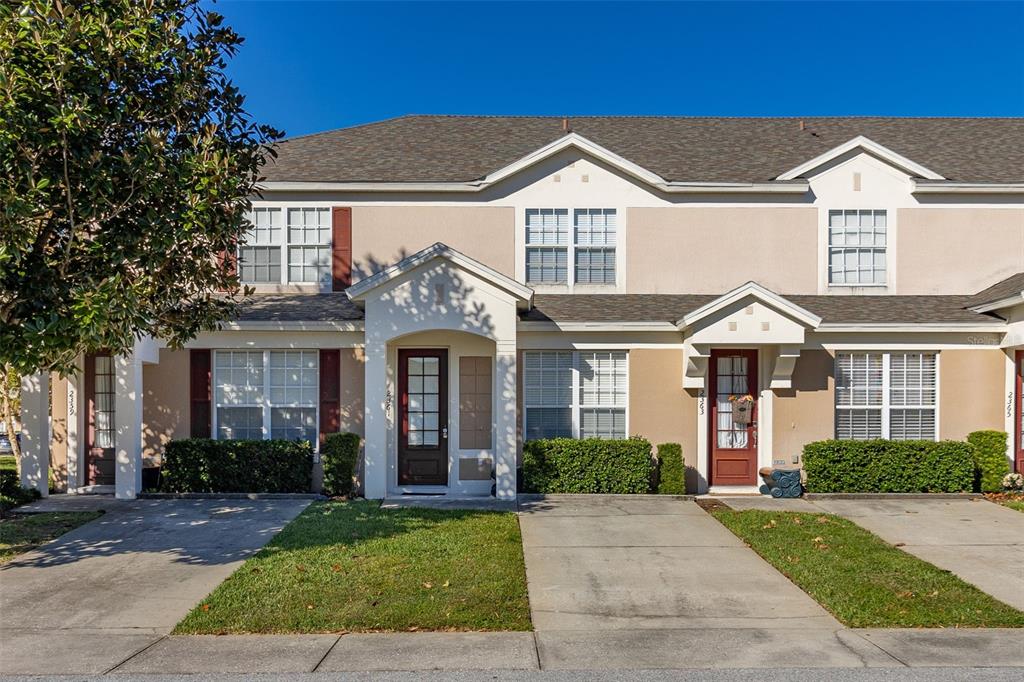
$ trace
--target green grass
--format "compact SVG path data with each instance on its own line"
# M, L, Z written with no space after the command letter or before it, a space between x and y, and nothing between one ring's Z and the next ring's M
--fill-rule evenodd
M1022 512L1024 512L1024 499L1009 499L1001 501L1001 504L1012 509Z
M48 542L79 526L100 516L102 512L48 512L0 519L0 564L7 563L17 556Z
M832 515L754 511L736 511L719 508L711 513L770 563L848 627L1024 627L1024 613L997 600L955 576L896 548L851 522Z
M456 631L527 630L531 628L520 532L515 514L503 513L407 508L383 511L375 501L314 503L188 614L174 631L179 634L266 633L313 633L320 632L445 630Z

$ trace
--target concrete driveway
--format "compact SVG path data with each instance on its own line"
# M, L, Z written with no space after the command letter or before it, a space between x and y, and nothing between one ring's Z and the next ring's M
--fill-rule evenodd
M583 495L520 500L520 516L530 600L541 666L562 668L649 667L760 667L767 662L800 661L806 665L864 665L865 657L878 657L878 650L860 640L847 642L840 623L692 501L654 496L611 496Z
M902 499L895 497L880 499L816 499L773 500L766 496L723 498L723 502L736 509L758 509L834 513L850 520L909 553L953 573L1005 603L1024 610L1024 514L983 499Z
M187 612L308 505L310 500L140 500L128 502L109 501L105 515L0 568L0 671L7 673L103 673L171 631Z

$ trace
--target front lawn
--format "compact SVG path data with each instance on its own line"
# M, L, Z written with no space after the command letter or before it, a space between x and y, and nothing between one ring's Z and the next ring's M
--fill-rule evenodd
M516 515L508 513L407 508L383 511L375 501L314 503L205 599L175 629L178 634L266 633L304 633L353 631L478 630L527 630L531 628L520 532Z
M1024 512L1024 493L992 493L986 494L986 498L994 502L1018 511Z
M833 515L758 511L736 511L720 507L710 512L721 522L788 578L820 603L845 625L858 628L875 627L1024 627L1024 613L1006 605L953 575L894 547L852 522Z
M79 526L100 516L103 512L47 512L0 519L0 564L7 563L17 556L48 542Z

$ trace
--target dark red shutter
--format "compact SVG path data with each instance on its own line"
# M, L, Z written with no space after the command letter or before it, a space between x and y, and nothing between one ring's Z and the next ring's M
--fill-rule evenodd
M352 209L348 207L332 207L332 261L333 291L341 291L348 287L352 282Z
M212 399L211 386L211 351L207 349L190 349L190 436L198 438L211 438Z
M334 433L340 431L340 349L322 349L319 353L319 373L320 377L319 386L319 421L320 441L324 438L325 434Z

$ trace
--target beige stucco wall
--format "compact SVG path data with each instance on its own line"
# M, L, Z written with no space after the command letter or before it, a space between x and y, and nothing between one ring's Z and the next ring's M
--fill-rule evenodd
M970 432L984 429L1005 430L1003 413L1005 392L1005 354L997 349L967 350L942 350L939 356L939 397L940 413L939 436L943 439L963 440Z
M817 209L810 207L764 208L730 208L667 207L663 208L631 208L627 210L626 284L628 293L723 293L751 280L779 293L794 294L817 294L818 242Z
M972 208L906 208L898 210L896 272L898 293L903 295L924 294L966 294L975 293L1013 274L1024 271L1024 209Z
M353 254L353 279L358 280L439 241L511 277L515 276L515 215L513 207L486 207L416 205L418 206L357 206L353 208L352 230Z
M169 440L189 437L189 394L190 356L188 350L160 349L158 364L143 364L143 453L145 465L152 466L160 463L164 447Z
M783 469L796 466L792 461L794 455L802 455L803 446L807 443L834 437L834 356L827 350L804 350L798 359L793 373L791 389L775 389L772 406L773 410L773 460L784 460Z
M51 435L50 462L51 478L54 489L65 492L67 486L68 418L68 380L53 372L51 376Z
M649 349L633 348L629 352L629 435L639 435L645 437L654 445L670 442L680 443L687 468L687 484L689 489L697 466L696 397L682 388L683 366L684 357L681 349Z

